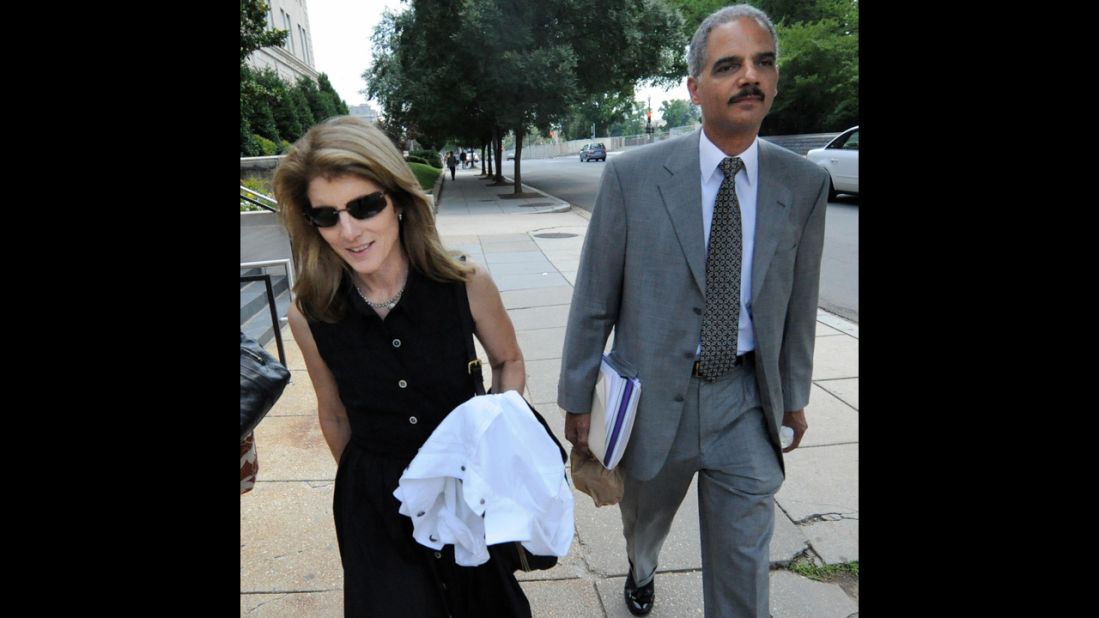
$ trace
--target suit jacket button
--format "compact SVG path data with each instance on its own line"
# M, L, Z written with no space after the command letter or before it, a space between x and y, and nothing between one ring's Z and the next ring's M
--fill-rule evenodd
M693 312L697 315L701 315L702 313L702 309L698 307L694 307L693 310Z
M680 402L684 401L684 397L681 395L676 395L673 401Z

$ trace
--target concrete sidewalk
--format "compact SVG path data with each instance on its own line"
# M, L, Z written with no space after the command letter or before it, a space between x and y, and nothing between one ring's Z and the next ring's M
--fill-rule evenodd
M260 467L256 489L241 497L241 616L342 616L342 573L332 519L332 491L336 467L318 427L314 392L289 328L282 329L292 380L279 402L255 431ZM818 320L813 392L806 413L810 428L800 448L786 456L787 479L776 497L776 527L771 549L771 613L774 618L843 618L858 614L858 580L840 586L812 581L786 569L794 558L820 565L858 561L858 325L820 310ZM565 324L589 214L550 196L503 200L511 186L493 187L473 169L458 169L455 182L446 177L438 214L438 230L448 248L461 250L490 269L514 324L527 365L526 397L546 418L565 446L563 412L555 403ZM589 496L575 491L576 535L570 553L553 570L517 574L537 617L629 617L621 596L627 566L618 507L596 508ZM703 615L697 500L693 487L679 510L661 554L653 618Z

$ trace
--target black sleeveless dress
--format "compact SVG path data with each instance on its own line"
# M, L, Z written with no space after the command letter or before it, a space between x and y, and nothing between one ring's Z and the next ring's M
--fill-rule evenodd
M461 567L454 563L452 545L437 552L414 541L411 519L398 513L400 503L393 495L402 472L446 414L474 395L473 381L466 368L467 354L458 303L468 303L464 284L434 282L411 269L402 299L383 320L363 301L346 275L339 293L350 303L351 311L338 323L309 322L322 359L335 376L341 400L347 411L352 436L338 464L333 503L334 518L344 575L344 608L346 617L452 617L531 616L529 604L511 571L492 560L477 567Z

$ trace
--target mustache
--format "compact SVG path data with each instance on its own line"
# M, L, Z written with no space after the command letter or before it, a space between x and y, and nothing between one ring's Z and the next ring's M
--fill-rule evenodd
M734 104L737 100L751 96L758 96L761 100L765 100L766 96L762 90L762 89L757 86L751 85L744 88L728 100L728 104Z

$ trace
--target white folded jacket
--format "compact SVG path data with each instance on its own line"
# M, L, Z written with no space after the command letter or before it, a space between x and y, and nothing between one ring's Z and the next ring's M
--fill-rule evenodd
M454 409L433 432L402 475L394 495L401 503L399 513L413 519L413 537L421 544L436 550L453 543L457 565L476 566L489 561L487 545L519 540L532 554L566 556L574 533L573 494L565 478L559 450L517 391L499 394L476 396Z

